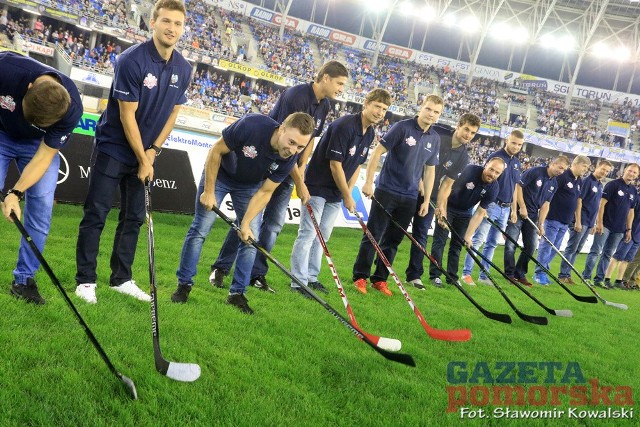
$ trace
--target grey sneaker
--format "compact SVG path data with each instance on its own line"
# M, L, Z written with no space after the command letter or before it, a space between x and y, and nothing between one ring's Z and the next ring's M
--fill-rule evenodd
M417 278L407 282L412 285L416 288L420 290L426 290L426 289L423 283L420 278Z
M437 278L431 279L431 284L436 287L439 288L443 288L443 284L441 279L439 277Z
M477 281L479 283L488 286L493 286L493 283L487 278L485 278L479 277Z

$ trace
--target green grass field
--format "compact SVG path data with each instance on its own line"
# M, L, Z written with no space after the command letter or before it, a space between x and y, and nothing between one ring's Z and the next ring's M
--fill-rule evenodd
M288 291L288 279L273 266L268 277L277 292L274 296L251 288L247 296L256 315L247 317L224 303L227 292L208 285L209 265L216 255L228 226L218 219L206 243L195 287L187 305L170 304L182 242L191 221L188 215L154 214L161 347L167 360L199 363L203 376L193 384L171 381L154 370L149 305L108 290L108 265L117 211L112 212L104 233L99 261L98 305L86 305L74 295L75 245L81 207L57 204L45 256L118 370L135 381L140 399L132 402L121 383L109 372L64 301L43 271L36 276L47 305L38 308L16 300L8 293L19 240L17 228L5 221L0 222L2 279L0 327L0 426L44 425L163 425L441 426L467 424L487 426L504 425L640 425L640 413L629 419L593 419L572 417L567 411L617 409L625 402L635 409L635 395L624 402L614 402L616 385L640 391L638 356L640 292L602 291L604 298L630 305L629 311L578 302L556 285L530 291L551 308L573 310L574 318L549 317L549 326L537 326L518 319L495 289L481 285L468 291L487 309L511 314L514 324L508 325L486 319L454 287L408 291L430 325L442 329L470 328L474 337L466 343L441 342L429 338L393 283L388 286L395 294L390 298L374 291L362 296L351 287L351 269L362 233L355 229L336 229L328 245L358 321L367 332L402 340L402 351L415 356L416 369L389 362L362 343L318 304ZM538 368L519 369L515 381L530 395L525 406L510 406L514 410L562 410L567 412L555 420L547 418L521 419L494 418L492 411L508 405L494 404L489 375L497 376L496 362L535 362ZM550 389L563 386L579 395L582 384L560 383L564 373L575 380L577 366L585 381L597 378L601 386L612 386L611 403L578 405L560 391L554 405ZM473 402L462 406L485 410L489 418L462 419L460 411L448 412L448 387L461 386L473 394ZM143 289L148 289L146 226L142 228L134 277ZM286 225L273 254L287 266L297 228ZM517 289L501 281L506 292L525 314L547 314ZM472 383L451 384L446 375L450 362L466 362ZM321 280L332 290L325 300L347 317L326 265ZM403 280L410 245L405 238L394 264ZM539 366L557 366L546 362L559 362L549 385L547 370ZM571 287L577 294L590 295L585 285ZM497 251L495 260L501 260L502 250ZM557 258L551 271L558 270ZM582 267L584 256L576 264Z

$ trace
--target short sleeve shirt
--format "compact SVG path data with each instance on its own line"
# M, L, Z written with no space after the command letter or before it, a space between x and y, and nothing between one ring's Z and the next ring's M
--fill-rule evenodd
M447 208L462 214L467 214L471 215L472 209L479 202L482 209L487 209L491 203L495 202L499 191L499 185L496 181L489 183L485 183L482 179L482 175L484 167L477 165L468 165L461 174L452 186L452 190L447 203Z
M503 149L497 151L488 156L487 160L496 157L503 159L506 166L503 172L497 180L500 188L499 193L497 198L497 202L504 203L512 203L515 186L521 179L521 164L517 155L511 156Z
M582 187L583 183L581 177L575 177L570 168L556 178L557 184L557 190L550 203L547 219L557 221L563 224L570 224L575 218L575 212L578 200L582 192Z
M618 233L625 232L627 223L627 216L629 211L635 204L637 196L636 188L631 184L626 184L622 178L618 178L609 182L604 186L602 198L608 201L604 210L603 225L613 233Z
M523 196L529 217L533 220L538 219L539 210L544 203L551 200L557 188L557 182L555 177L551 178L548 174L546 166L539 166L529 169L523 173L519 184L522 186Z
M581 222L584 227L592 228L595 224L603 189L602 183L591 173L589 176L583 179L581 194L582 203L581 216Z

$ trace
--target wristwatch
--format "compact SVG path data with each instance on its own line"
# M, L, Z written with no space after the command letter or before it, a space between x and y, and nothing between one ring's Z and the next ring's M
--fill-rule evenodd
M24 198L24 192L18 190L14 188L12 188L7 191L6 195L13 194L17 197L19 201L22 201Z
M156 153L156 157L160 155L162 151L162 148L157 146L153 144L149 147L149 148L154 150Z

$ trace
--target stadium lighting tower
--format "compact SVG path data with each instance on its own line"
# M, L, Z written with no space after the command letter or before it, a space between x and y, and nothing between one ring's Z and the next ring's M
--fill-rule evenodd
M400 0L393 0L391 4L388 0L366 0L368 4L372 7L376 4L380 5L376 10L380 10L385 7L387 11L382 28L375 38L374 53L372 60L372 67L376 67L379 54L379 47L381 44L383 36L385 32L390 18L393 11L398 4Z

